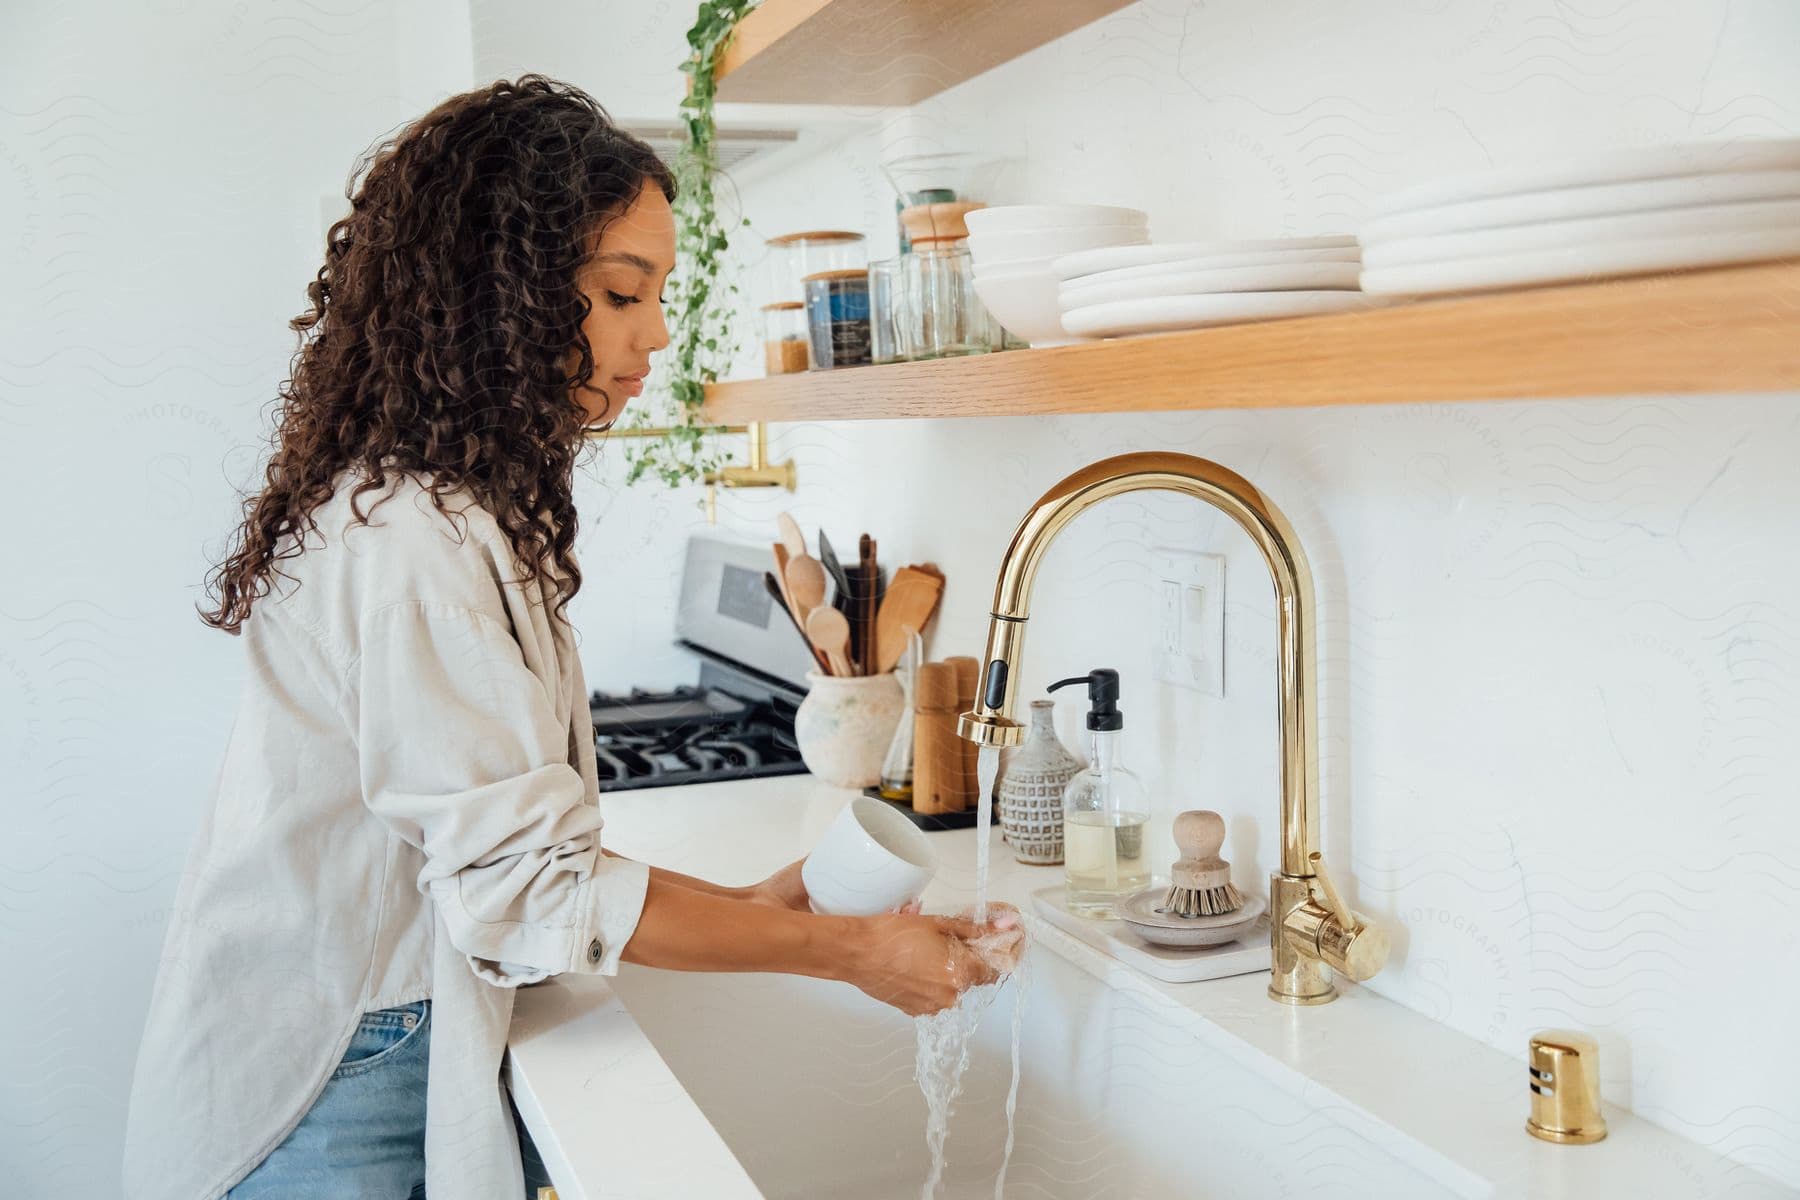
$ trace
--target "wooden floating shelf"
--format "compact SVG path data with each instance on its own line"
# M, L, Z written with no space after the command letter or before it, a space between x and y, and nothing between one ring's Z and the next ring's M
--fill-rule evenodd
M716 63L716 100L728 102L886 106L914 104L1126 6L1131 0L1032 0L1028 5L1012 0L766 0L739 22L734 37Z
M1800 260L1457 298L1403 302L1382 309L922 362L839 369L715 384L708 388L704 420L726 422L1005 416L1628 395L1800 390Z

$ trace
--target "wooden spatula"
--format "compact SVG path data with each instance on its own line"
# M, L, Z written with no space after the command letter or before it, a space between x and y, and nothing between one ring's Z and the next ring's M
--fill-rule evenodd
M907 642L904 630L908 626L922 632L933 614L941 596L943 579L910 564L898 570L887 588L879 608L875 625L876 673L892 670L905 650Z
M804 615L796 606L786 579L789 556L785 547L781 542L772 543L772 553L776 565L773 573L780 590L784 604L797 620L802 620Z
M764 571L765 587L772 599L789 618L797 632L823 674L831 674L831 669L827 657L811 640L790 606L782 588L772 571Z

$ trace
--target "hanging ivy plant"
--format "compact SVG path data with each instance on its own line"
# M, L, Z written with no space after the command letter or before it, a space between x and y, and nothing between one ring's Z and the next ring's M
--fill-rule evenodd
M742 19L760 0L703 0L686 38L691 51L680 68L690 81L689 93L679 106L685 138L670 167L676 176L677 270L670 282L672 317L670 356L665 368L674 417L666 437L642 440L627 450L628 484L652 473L670 486L703 480L705 473L721 465L720 452L707 432L719 427L698 423L706 385L717 380L736 347L733 330L738 321L737 286L722 278L722 262L729 245L729 233L716 208L714 185L718 175L714 114L715 61ZM639 428L651 423L646 417L634 423Z

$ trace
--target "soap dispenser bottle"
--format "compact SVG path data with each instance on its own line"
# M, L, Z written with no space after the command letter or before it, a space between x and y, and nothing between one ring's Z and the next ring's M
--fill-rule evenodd
M1085 722L1089 735L1089 765L1069 781L1063 792L1066 903L1069 910L1083 917L1106 919L1117 917L1116 902L1150 886L1150 874L1144 853L1144 831L1149 819L1147 793L1139 778L1122 766L1120 745L1124 716L1118 711L1119 677L1117 670L1102 668L1049 685L1050 691L1073 684L1086 684L1090 708Z

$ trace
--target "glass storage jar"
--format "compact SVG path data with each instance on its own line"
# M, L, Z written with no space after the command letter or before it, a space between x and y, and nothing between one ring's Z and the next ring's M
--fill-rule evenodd
M818 370L870 364L871 358L868 273L861 268L819 272L804 279L810 350L810 369Z
M808 330L804 303L799 301L783 301L763 306L763 342L765 354L765 373L769 376L806 371L809 363Z
M878 364L902 361L898 342L897 315L900 258L889 258L870 263L868 267L871 361Z
M850 231L816 230L784 235L767 240L769 271L769 302L802 302L806 299L804 281L808 276L828 271L864 268L867 261L867 249L864 234Z
M966 245L915 241L913 251L901 260L897 329L900 354L908 360L963 356L988 352L996 348L996 326L974 291L972 264Z

